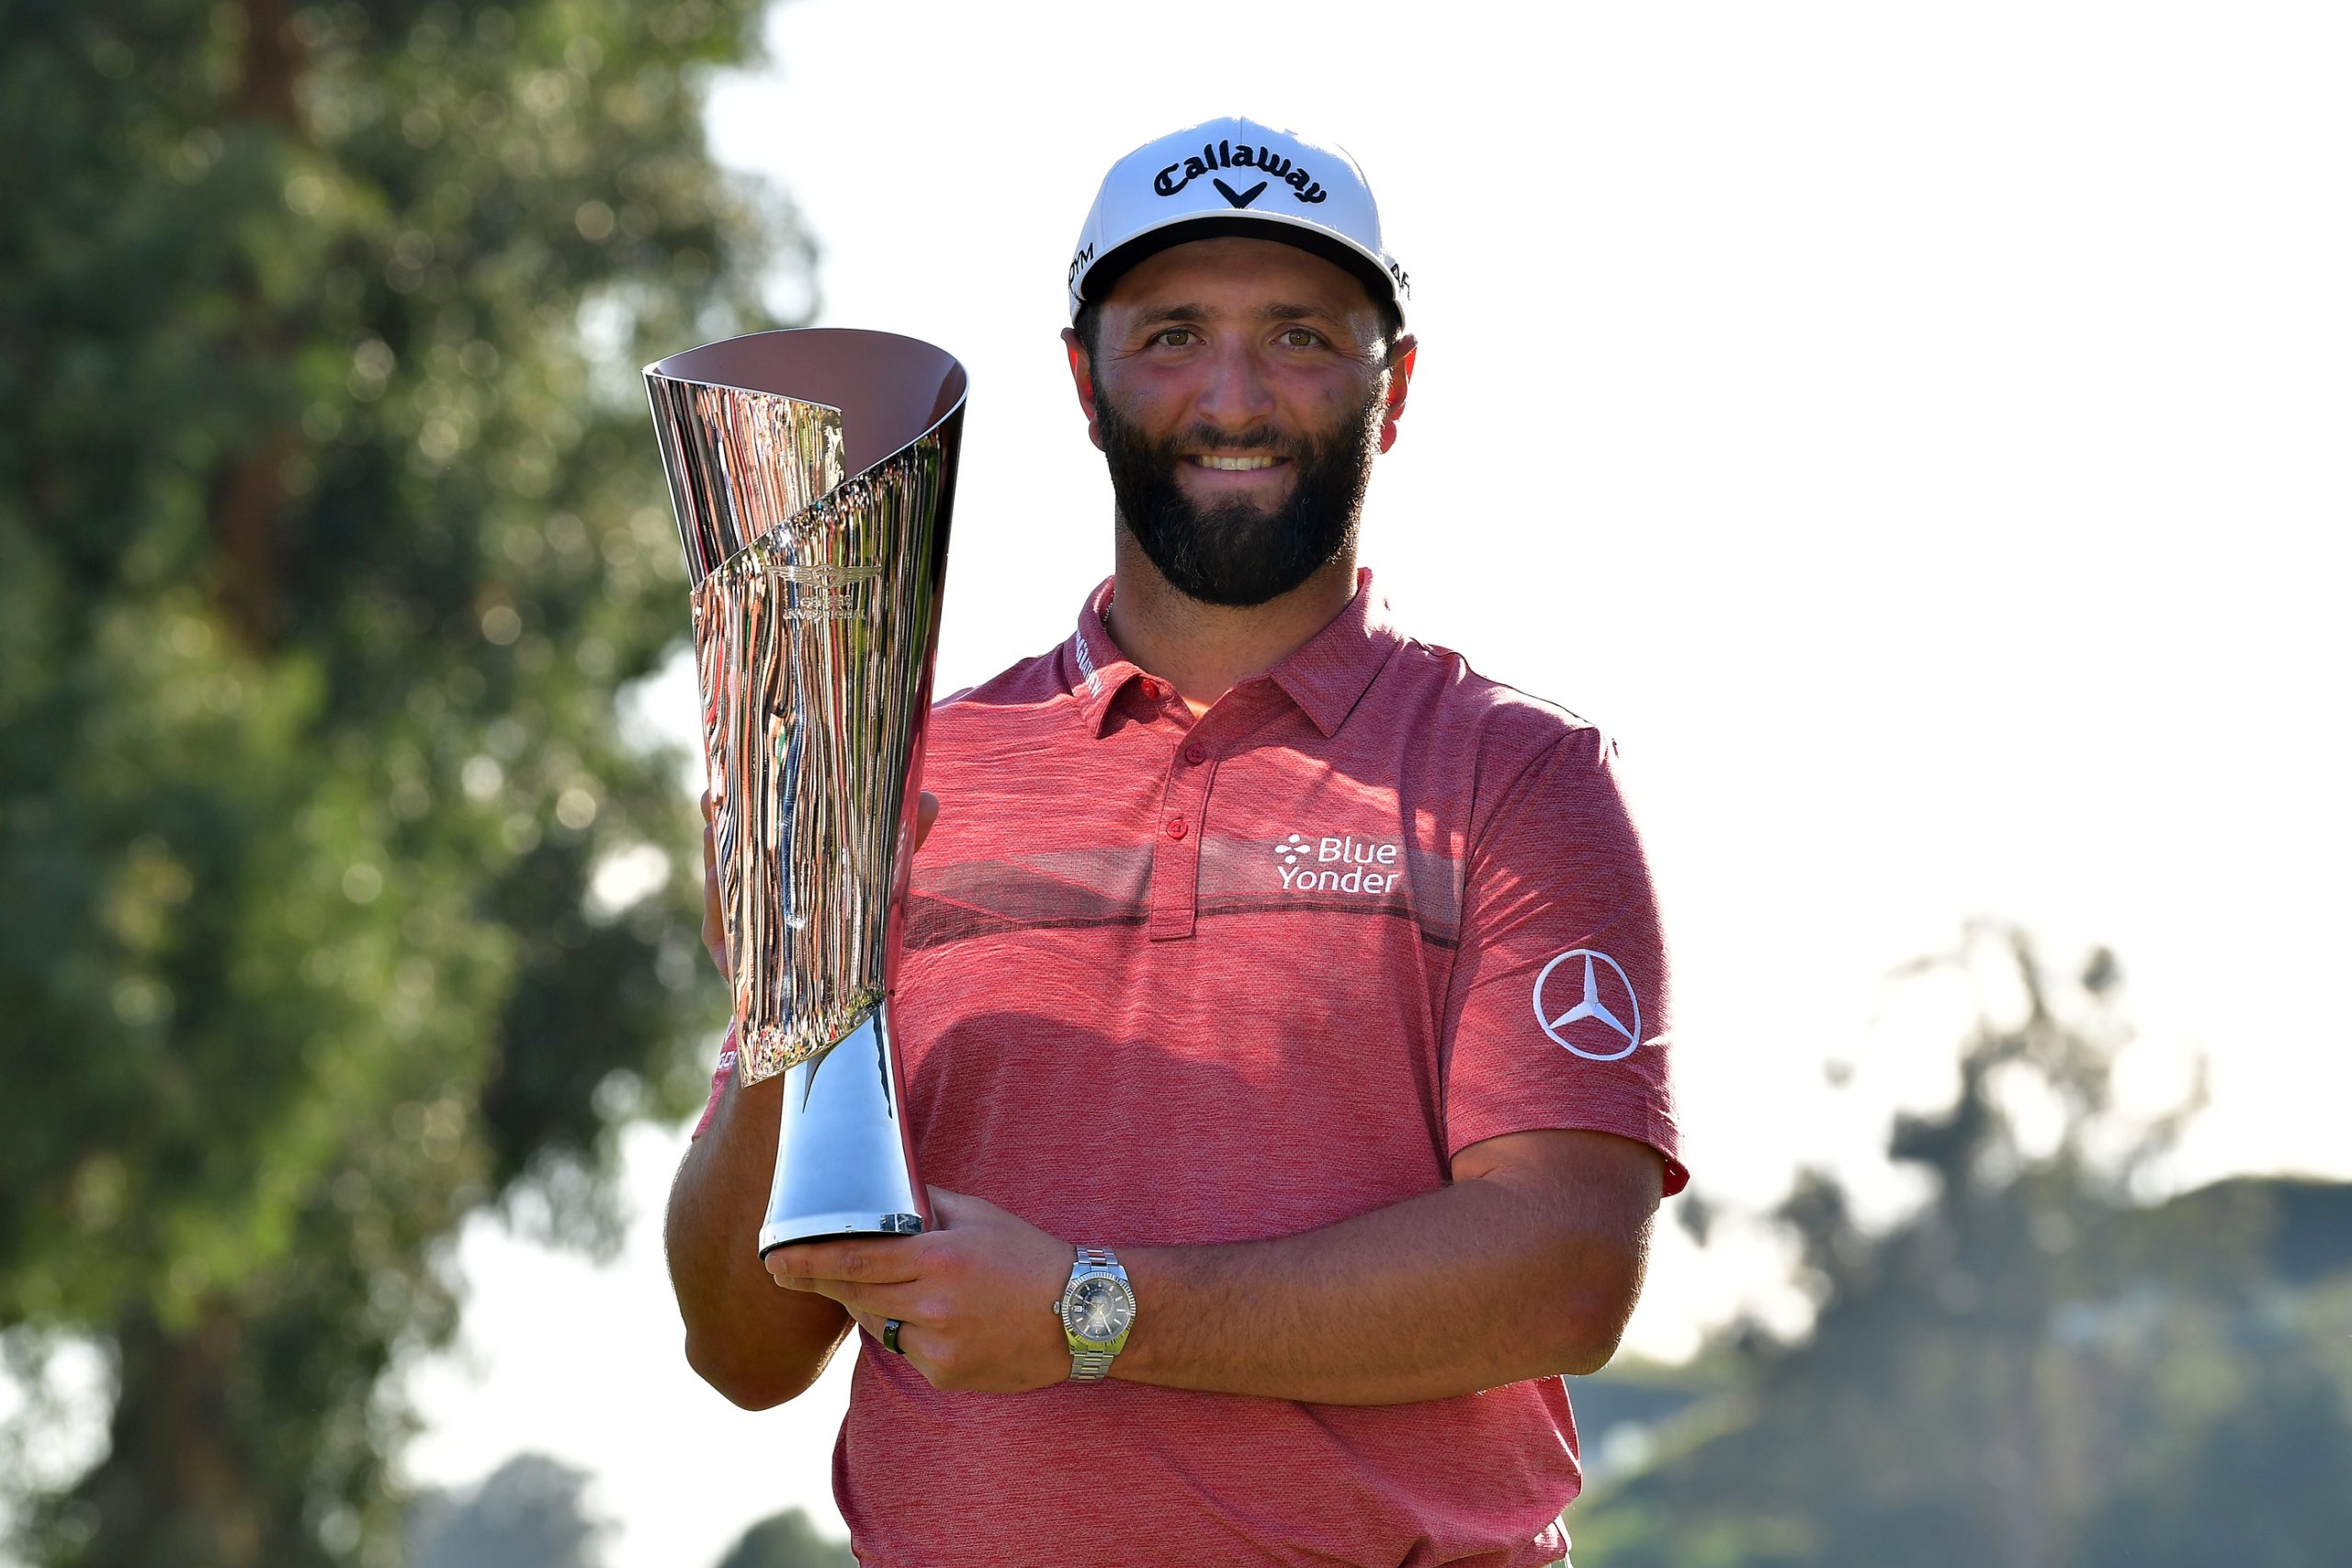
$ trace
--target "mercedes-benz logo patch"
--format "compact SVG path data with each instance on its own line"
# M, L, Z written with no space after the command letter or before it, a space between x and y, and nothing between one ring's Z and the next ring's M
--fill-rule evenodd
M1534 1017L1548 1037L1576 1055L1598 1062L1616 1061L1634 1052L1642 1039L1638 1001L1623 966L1603 952L1579 948L1555 956L1538 975L1533 990ZM1621 1048L1605 1054L1587 1049L1566 1033L1573 1024L1589 1020L1624 1042ZM1556 972L1561 976L1557 984L1553 983Z

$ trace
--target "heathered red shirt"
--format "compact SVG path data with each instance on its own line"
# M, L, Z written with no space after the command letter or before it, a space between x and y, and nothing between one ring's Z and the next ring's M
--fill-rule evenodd
M1074 1244L1125 1247L1223 1243L1304 1233L1444 1186L1453 1155L1480 1139L1537 1127L1598 1129L1646 1143L1666 1157L1669 1193L1684 1185L1668 1077L1667 967L1649 877L1600 734L1579 719L1473 673L1457 654L1400 637L1364 574L1347 609L1279 667L1230 691L1200 717L1112 644L1093 594L1071 639L935 709L923 780L944 809L916 863L894 1004L922 1173L932 1184L983 1197ZM1574 1420L1556 1377L1414 1404L1350 1408L1107 1382L1010 1395L934 1392L910 1364L862 1339L849 1412L835 1451L835 1494L862 1560L899 1567L1090 1561L1180 1564L1548 1564L1566 1550L1555 1518L1579 1489Z

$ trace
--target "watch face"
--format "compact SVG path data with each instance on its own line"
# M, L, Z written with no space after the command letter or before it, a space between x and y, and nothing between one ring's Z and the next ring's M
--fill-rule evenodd
M1091 1342L1108 1343L1125 1332L1133 1317L1132 1299L1114 1278L1098 1276L1082 1280L1071 1294L1065 1307L1065 1323L1069 1333Z

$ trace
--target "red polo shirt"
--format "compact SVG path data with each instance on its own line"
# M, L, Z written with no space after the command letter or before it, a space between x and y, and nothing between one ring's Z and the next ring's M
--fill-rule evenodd
M1115 1247L1221 1243L1299 1234L1442 1187L1456 1152L1484 1138L1532 1128L1594 1128L1646 1143L1666 1157L1668 1192L1685 1184L1668 1090L1666 964L1647 869L1612 776L1611 745L1583 720L1475 674L1457 654L1400 637L1364 575L1341 615L1272 671L1234 688L1200 716L1114 647L1100 615L1110 584L1091 598L1071 639L935 709L924 778L944 808L916 866L894 1004L922 1170L933 1184L981 1196L1072 1242ZM1573 1417L1558 1378L1412 1404L1347 1408L1105 1382L1012 1395L936 1393L909 1363L865 1342L835 1461L836 1495L862 1559L899 1567L1056 1562L1538 1565L1566 1551L1555 1517L1579 1489Z

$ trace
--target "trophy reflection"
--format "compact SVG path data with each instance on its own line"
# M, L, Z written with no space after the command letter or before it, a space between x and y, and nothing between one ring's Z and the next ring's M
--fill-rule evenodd
M932 1223L906 1118L888 997L910 866L967 376L954 357L923 342L874 332L810 329L759 333L694 348L648 367L645 378L686 560L741 1082L786 1075L776 1168L758 1248L825 1235L921 1232Z

